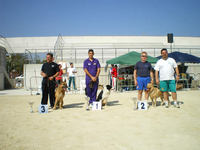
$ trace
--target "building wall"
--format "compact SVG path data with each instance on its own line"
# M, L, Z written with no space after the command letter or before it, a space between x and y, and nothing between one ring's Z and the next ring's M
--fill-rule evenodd
M167 36L63 36L62 38L63 40L64 48L164 48L162 47L170 48L170 44L168 43L167 42ZM54 46L56 42L57 38L56 36L51 36L53 37L19 37L7 38L7 40L10 44L12 48L15 53L24 53L25 49L54 49ZM173 48L200 48L200 37L176 37L175 35L174 39L174 43L172 44Z

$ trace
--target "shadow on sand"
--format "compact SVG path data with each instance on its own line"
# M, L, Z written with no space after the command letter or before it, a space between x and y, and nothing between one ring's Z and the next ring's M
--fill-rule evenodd
M82 108L85 103L74 103L72 104L65 105L64 104L63 109L74 108Z
M156 106L165 106L161 104L163 103L161 101L157 101L156 104ZM185 103L182 101L178 101L179 105L183 105ZM174 104L173 100L170 100L170 104L173 105ZM152 106L152 102L148 102L148 105L151 106Z
M107 105L110 106L121 105L121 103L120 105L118 100L114 100L116 101L111 101L107 102Z

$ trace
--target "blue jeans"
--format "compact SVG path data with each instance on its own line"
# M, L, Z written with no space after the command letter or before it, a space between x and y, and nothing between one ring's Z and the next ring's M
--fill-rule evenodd
M69 85L68 89L70 92L71 86L71 82L73 82L73 86L74 90L76 90L75 83L75 77L69 77Z

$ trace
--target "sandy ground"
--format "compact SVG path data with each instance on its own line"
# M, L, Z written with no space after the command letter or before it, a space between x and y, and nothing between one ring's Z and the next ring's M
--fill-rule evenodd
M180 109L172 107L168 108L161 106L155 108L151 107L146 111L133 111L133 105L132 98L137 95L136 91L132 92L116 93L112 93L109 99L109 106L100 111L85 111L85 100L84 95L74 94L67 94L64 100L64 109L55 111L49 110L49 114L39 114L37 111L42 96L18 95L14 96L12 95L0 94L0 150L83 150L146 150L200 150L200 91L178 91L178 99L182 104ZM30 113L29 101L34 101L34 113Z

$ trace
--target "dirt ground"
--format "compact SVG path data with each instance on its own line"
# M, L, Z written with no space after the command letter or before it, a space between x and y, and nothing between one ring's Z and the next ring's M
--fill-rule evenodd
M77 94L66 94L64 101L64 110L49 110L49 114L39 114L37 111L42 96L18 95L0 95L0 150L83 150L162 150L200 150L200 90L195 91L178 91L178 99L181 104L181 108L179 109L172 106L169 109L162 106L151 107L146 111L134 111L132 98L137 96L137 91L120 93L113 92L110 96L108 106L100 111L85 111L85 96ZM29 101L34 101L33 110L34 108L34 113L30 113Z

